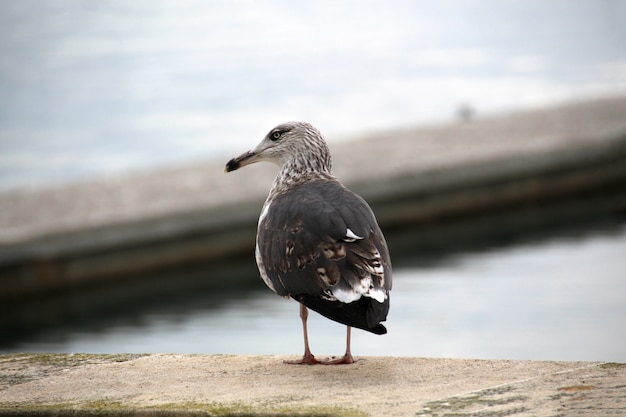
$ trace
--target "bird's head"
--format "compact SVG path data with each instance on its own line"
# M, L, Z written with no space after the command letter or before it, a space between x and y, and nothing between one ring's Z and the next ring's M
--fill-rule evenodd
M301 165L302 169L318 171L326 171L330 172L331 164L330 152L322 135L317 129L307 122L287 122L272 128L257 147L232 159L226 164L225 171L230 172L259 161L265 161L272 162L282 167L288 164Z

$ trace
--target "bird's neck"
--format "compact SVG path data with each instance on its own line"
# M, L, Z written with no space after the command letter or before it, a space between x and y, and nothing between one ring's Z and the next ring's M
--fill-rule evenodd
M296 185L306 182L312 179L321 178L329 179L334 178L332 171L332 162L329 155L324 157L317 156L314 158L307 158L303 156L293 158L284 162L281 169L275 179L272 188L270 192L270 196L277 194Z

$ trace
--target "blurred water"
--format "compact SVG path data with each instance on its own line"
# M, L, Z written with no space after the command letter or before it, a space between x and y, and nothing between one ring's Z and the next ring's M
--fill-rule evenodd
M290 119L305 119L319 126L331 141L373 130L452 120L462 102L471 105L479 114L548 104L558 101L626 91L626 3L616 0L492 2L488 0L432 2L318 1L314 3L271 0L261 2L133 1L24 0L0 3L0 190L55 182L216 156L223 158L250 148L275 124Z
M557 234L542 240L461 252L431 262L418 253L395 260L394 283L387 335L377 336L358 330L353 331L353 352L357 355L383 355L553 360L626 361L626 261L626 225L597 229L581 234ZM85 304L110 302L112 306L89 313L79 309L56 323L8 340L6 331L0 352L167 352L190 353L302 354L302 336L297 303L277 296L263 286L259 280L253 289L222 290L212 287L178 293L170 291L143 304L126 289L118 299L99 290L96 298L79 301ZM312 312L309 318L311 348L319 355L340 355L344 350L345 328Z

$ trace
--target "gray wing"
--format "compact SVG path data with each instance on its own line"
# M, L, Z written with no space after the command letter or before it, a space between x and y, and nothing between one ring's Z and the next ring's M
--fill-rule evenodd
M322 180L312 180L291 189L273 199L266 215L259 224L257 240L258 250L266 277L279 295L291 296L302 302L303 297L324 304L324 301L348 304L365 298L385 306L377 316L367 321L383 321L388 310L388 294L392 285L391 264L385 239L370 208L364 200L336 181ZM344 322L312 307L333 320Z

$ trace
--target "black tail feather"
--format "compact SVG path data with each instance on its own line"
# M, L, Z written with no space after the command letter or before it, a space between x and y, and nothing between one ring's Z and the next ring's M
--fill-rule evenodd
M389 299L386 299L384 303L380 303L368 297L362 297L358 300L350 303L345 303L338 301L330 301L317 296L302 294L292 297L297 301L303 304L307 307L332 320L343 324L349 326L362 329L379 335L387 333L387 329L380 322L385 321L389 308Z

